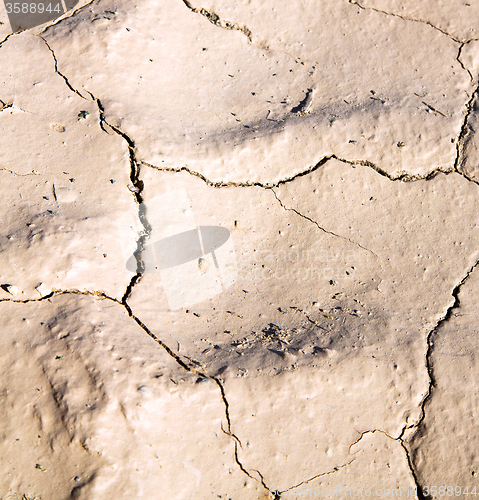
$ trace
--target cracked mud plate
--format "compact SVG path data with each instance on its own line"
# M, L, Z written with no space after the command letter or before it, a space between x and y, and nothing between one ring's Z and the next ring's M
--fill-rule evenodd
M415 4L393 0L276 2L207 0L132 3L125 0L62 1L54 16L37 3L0 5L0 187L3 201L0 205L0 499L226 499L393 497L421 498L468 497L478 492L476 338L479 252L478 185L479 20L475 6L459 1Z

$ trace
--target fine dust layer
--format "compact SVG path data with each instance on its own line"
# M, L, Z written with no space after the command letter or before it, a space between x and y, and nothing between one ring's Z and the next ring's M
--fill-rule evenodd
M11 34L3 2L0 6L0 343L0 499L5 500L245 499L372 496L415 497L415 487L461 487L457 496L468 498L477 481L475 351L478 248L478 17L472 2L398 2L394 0L277 2L208 0L128 1L92 0L51 25Z

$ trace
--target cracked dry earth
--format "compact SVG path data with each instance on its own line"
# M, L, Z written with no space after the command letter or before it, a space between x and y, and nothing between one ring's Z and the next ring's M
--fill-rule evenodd
M97 0L82 3L54 23L11 34L5 9L0 7L0 184L0 323L0 499L226 499L392 497L474 497L479 491L479 393L478 389L479 211L479 6L473 1L351 0L246 1L214 0ZM200 239L200 254L188 242L187 233Z

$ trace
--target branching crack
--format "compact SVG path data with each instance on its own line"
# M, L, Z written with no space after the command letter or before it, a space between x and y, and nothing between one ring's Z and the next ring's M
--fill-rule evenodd
M371 430L364 431L360 433L360 437L354 442L350 445L349 450L355 445L361 441L366 434L372 433L379 432L383 434L388 438L394 441L398 441L405 452L409 470L410 470L411 474L416 486L416 495L419 500L425 500L425 498L418 480L417 475L410 456L409 451L405 445L403 437L406 427L404 427L400 435L396 439L388 433L384 431L379 429Z
M144 230L137 242L137 248L134 254L137 261L137 267L136 274L131 279L121 300L110 297L103 292L82 292L78 290L72 290L66 291L54 290L49 294L39 299L16 301L24 303L32 301L50 300L54 295L68 293L97 296L112 301L123 306L131 318L185 370L202 378L213 380L218 385L223 403L225 407L225 416L227 424L227 430L221 429L233 439L235 444L235 460L239 468L249 477L256 480L242 465L238 456L238 447L241 443L237 436L232 432L229 405L222 382L217 378L200 371L192 365L188 365L162 341L135 315L127 302L136 283L140 280L144 270L144 265L141 256L146 240L151 232L151 228L147 220L142 197L143 183L140 179L140 164L136 158L134 141L125 133L118 128L108 123L105 118L102 102L86 89L85 90L97 105L99 113L99 120L101 129L108 134L105 124L118 135L124 139L128 146L130 165L130 178L131 184L130 189L134 195L139 207L139 218ZM56 56L46 41L41 37L51 53L55 63L55 70L64 80L70 90L85 99L77 90L72 87L67 78L58 71ZM266 485L259 471L262 485L271 493L270 489ZM0 301L15 301L12 299L1 299Z
M85 89L98 108L100 125L104 133L109 133L105 125L127 142L129 152L131 189L139 206L139 218L144 228L137 242L137 248L134 254L137 261L136 274L131 280L121 300L109 296L101 291L56 290L38 299L0 299L0 303L7 301L21 303L35 302L49 300L54 296L62 294L77 294L94 296L98 298L110 300L124 307L131 318L185 370L200 377L214 381L218 386L225 409L227 429L221 429L234 440L235 460L239 468L249 477L258 481L240 462L238 453L242 443L232 431L230 408L223 385L220 379L199 371L194 364L188 364L153 333L133 312L128 302L132 289L140 280L144 270L141 254L151 230L147 220L142 197L143 184L140 178L140 165L168 172L185 172L197 177L210 186L219 188L228 186L243 187L259 187L271 190L283 209L292 211L301 217L316 225L323 232L345 240L371 253L380 260L375 253L356 242L321 227L318 222L302 214L295 209L285 207L273 188L292 181L299 177L309 174L322 167L328 161L332 159L354 166L360 165L372 168L380 175L392 181L401 181L405 182L431 179L440 173L446 174L458 173L470 181L479 183L460 170L464 161L463 154L469 119L473 109L475 99L479 97L479 84L466 105L466 114L456 143L457 153L454 167L448 170L436 169L423 176L409 174L405 172L390 174L371 162L364 160L348 160L340 158L333 154L324 157L315 164L303 171L273 183L247 182L212 182L202 174L186 167L174 168L160 168L136 159L135 143L127 134L106 121L101 101ZM417 423L404 427L398 438L393 438L384 432L388 437L399 441L405 451L410 469L417 486L417 493L420 500L424 498L420 487L412 458L404 440L405 430L416 429L409 441L417 435L425 419L425 408L432 395L435 382L431 360L433 345L433 337L442 324L451 318L453 310L459 306L459 294L461 286L466 282L470 275L479 264L479 259L453 290L454 302L427 336L426 366L429 378L429 387L421 403L421 413ZM189 9L204 16L212 23L226 29L242 31L251 43L251 33L247 28L221 20L217 15L204 9L193 8L187 0L182 0ZM371 8L386 15L391 15L409 21L424 23L439 31L461 45L456 59L472 78L470 71L466 69L460 60L462 48L471 40L461 41L427 21L409 18ZM47 41L39 35L52 55L55 65L55 72L62 78L69 89L82 98L87 99L72 86L66 76L58 70L58 62L54 53ZM322 476L334 473L338 470L351 464L354 460L337 467L330 471L319 474L284 491L288 491ZM254 470L260 478L261 483L277 500L283 492L271 490L265 483L260 471ZM360 5L354 0L349 1L362 9L370 9ZM0 42L1 47L13 33ZM3 108L10 107L2 102Z
M140 179L140 165L136 158L135 150L136 150L134 141L125 133L113 125L107 122L104 115L104 108L99 98L97 98L87 90L86 91L97 105L99 112L99 116L100 126L103 131L108 134L105 124L118 135L124 139L128 146L130 169L130 179L131 183L129 187L133 194L138 205L138 217L142 225L143 229L137 241L137 247L134 253L137 265L136 272L130 281L123 297L123 301L127 300L131 294L133 287L140 281L145 269L144 261L141 257L152 229L147 218L146 208L143 202L142 193L144 187L143 183Z
M411 429L415 429L414 434L408 438L409 443L421 432L421 428L424 423L426 406L431 399L434 389L436 385L431 358L434 346L433 341L434 336L444 323L448 322L452 317L454 309L458 308L460 305L459 293L462 286L473 272L479 264L479 258L471 267L466 274L454 288L451 294L454 299L453 303L448 307L443 317L439 319L434 327L429 331L426 339L427 345L426 358L425 362L429 379L429 383L427 391L421 402L421 411L419 419L415 424L404 427L398 439L406 453L409 466L415 480L418 492L418 496L420 500L424 498L415 467L414 460L411 456L404 439L405 432Z
M372 10L385 15L397 17L406 21L422 23L427 25L447 36L455 42L460 44L456 58L462 69L468 73L472 82L474 81L474 77L469 69L465 67L461 59L462 50L466 44L479 39L477 38L462 40L454 36L442 29L434 25L429 21L420 19L416 19L385 11L372 7L365 7L355 0L349 0L350 3L355 5L364 10ZM471 182L479 184L479 182L471 177L464 171L460 169L465 159L463 156L465 146L464 141L467 131L468 120L472 110L472 106L475 98L478 95L479 85L473 93L466 105L466 114L458 137L455 142L456 146L456 157L453 169L452 171L457 172ZM447 115L437 110L427 103L423 102L426 106L434 112L443 116ZM436 170L427 175L429 178L432 174L442 170ZM404 178L401 180L414 180L416 179ZM442 171L445 173L450 173L450 171Z
M188 9L205 17L213 24L227 30L236 30L242 32L247 38L249 43L253 42L252 41L252 34L250 30L245 26L234 23L220 19L216 13L209 11L203 8L194 8L188 0L183 0L183 2Z
M238 446L241 447L241 443L239 439L232 431L232 427L229 408L230 408L222 382L216 377L207 374L195 368L195 365L188 365L171 349L162 341L148 329L148 327L136 316L134 314L125 297L123 297L121 303L126 309L130 317L157 343L164 348L167 353L185 370L198 376L199 377L211 380L215 382L219 388L221 396L225 409L225 415L227 426L226 430L221 426L223 432L234 440L234 453L235 461L242 472L252 479L257 480L251 473L247 471L240 461L238 453ZM255 470L258 474L260 476L262 485L271 493L273 493L267 486L264 481L263 477L259 471Z
M0 112L5 111L3 110L11 108L13 107L13 103L6 103L1 100L0 101Z
M144 249L145 243L151 233L151 229L146 216L146 209L141 194L143 187L143 182L139 179L140 169L140 165L135 156L135 145L133 140L126 134L118 128L108 123L105 118L104 111L101 101L85 88L85 91L96 104L99 112L99 121L101 129L108 134L105 124L118 135L126 141L129 153L130 171L130 178L131 184L129 187L133 194L138 205L138 216L143 228L137 243L137 248L134 253L137 264L136 272L130 281L124 295L125 300L130 296L132 288L139 282L144 271L144 264L141 255ZM86 99L80 92L71 85L66 76L61 73L58 69L58 62L54 52L46 40L42 37L38 35L43 41L52 55L56 73L61 76L70 90L82 98Z
M258 479L245 469L239 459L238 452L238 446L242 447L240 440L232 431L231 419L229 410L230 406L228 402L223 384L218 378L207 374L197 369L194 364L188 364L167 345L152 332L133 312L127 301L126 295L120 300L110 296L102 291L83 291L76 289L70 289L66 290L58 289L53 289L49 294L37 299L33 299L17 300L8 298L6 299L0 299L0 302L28 303L33 302L51 301L52 297L69 294L90 296L111 301L125 308L130 318L134 320L137 324L148 336L165 350L176 362L180 366L186 371L204 379L212 380L218 386L225 409L225 417L227 425L226 431L221 425L222 431L227 435L234 440L234 452L235 460L240 470L252 479L258 481ZM273 495L276 494L266 486L263 477L259 471L255 470L259 475L261 484Z

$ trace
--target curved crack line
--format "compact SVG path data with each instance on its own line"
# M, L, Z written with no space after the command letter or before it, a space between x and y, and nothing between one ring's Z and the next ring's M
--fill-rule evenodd
M382 168L367 160L349 160L340 158L333 154L331 158L336 160L353 166L358 165L369 167L375 171L380 175L394 182L396 181L405 182L412 182L424 180L429 181L441 173L447 175L455 172L456 171L452 168L446 170L439 168L434 169L424 175L412 174L402 171L398 172L395 174L389 174L384 170Z
M460 43L464 43L470 40L461 40L442 29L436 26L429 21L418 19L412 18L394 13L385 11L372 7L365 7L355 0L349 0L349 4L350 3L357 6L363 10L371 10L385 15L399 18L405 21L414 22L418 23L425 24L445 35L455 42Z
M405 445L403 438L404 433L406 428L406 425L402 430L400 434L397 438L392 437L389 433L379 429L371 430L364 431L360 433L360 437L354 442L350 445L349 450L355 445L361 441L365 434L379 432L383 434L391 440L399 442L405 453L409 469L412 477L416 486L416 495L419 500L425 500L425 497L422 491L422 488L419 482L415 468L408 449Z
M479 99L479 83L466 104L466 111L459 135L456 141L456 157L454 165L454 171L465 177L468 181L479 184L479 181L471 177L463 170L467 157L465 154L466 147L468 143L467 139L469 124L469 119L473 111L475 101Z
M177 168L169 167L159 167L136 159L134 141L124 132L107 122L104 116L104 110L99 99L86 89L85 90L98 105L100 118L100 126L105 133L104 122L116 133L126 140L129 148L132 168L132 181L134 186L138 188L137 183L141 182L138 178L139 165L143 165L160 171L179 172L184 171L199 178L212 187L224 187L228 186L239 187L250 187L254 186L266 188L275 187L292 181L299 177L313 172L323 166L328 160L332 159L352 165L359 165L371 168L382 176L392 181L408 182L422 180L430 180L440 173L447 174L456 172L471 182L478 184L478 181L471 178L466 174L458 169L460 154L459 145L466 135L468 119L471 113L474 99L479 90L478 85L466 105L466 115L456 143L456 157L454 167L446 170L439 168L433 170L424 175L413 175L406 172L397 172L397 174L389 174L382 168L367 160L350 160L341 158L334 154L324 156L315 164L306 169L274 183L248 182L236 182L212 181L200 172L194 171L185 166ZM69 89L84 99L86 99L80 92L71 85L67 77L58 70L58 62L54 52L46 40L38 34L43 41L54 59L55 72L62 77Z
M146 325L134 314L125 297L121 300L121 303L126 309L130 317L157 343L172 357L173 357L178 364L187 371L203 378L209 379L215 382L218 386L225 409L225 416L227 424L227 429L225 430L221 424L221 430L234 441L234 455L235 461L241 471L254 480L258 481L258 479L251 475L243 465L239 459L238 450L238 444L242 447L241 442L237 436L233 433L232 428L230 412L229 410L230 406L226 396L224 386L218 378L207 374L187 364L170 348L154 334L150 331ZM267 486L264 481L263 477L260 472L256 470L260 477L263 487L271 493L273 493Z
M183 0L184 5L191 11L199 14L203 16L214 25L229 30L236 30L242 32L246 37L249 43L252 43L252 35L251 31L247 27L243 25L239 25L236 23L232 23L228 21L222 20L216 13L207 10L203 8L197 8L192 6L188 0Z
M360 432L360 437L349 446L348 453L350 453L352 447L359 443L363 438L366 434L373 434L377 432L378 432L384 435L388 438L394 441L399 441L400 437L396 438L395 438L385 431L380 429L376 429L372 430L368 430Z
M426 407L432 397L436 382L431 358L434 346L433 342L433 338L442 325L450 320L453 314L453 310L460 306L459 292L462 286L479 265L479 258L470 268L466 274L462 279L454 288L451 294L454 299L453 303L448 307L444 315L439 319L434 327L429 331L426 339L427 347L425 363L429 381L428 389L422 400L420 405L421 409L420 416L416 423L408 426L405 426L397 439L405 451L409 466L415 481L419 500L423 500L426 498L422 492L422 490L414 463L414 459L406 445L404 438L406 431L414 429L416 430L407 440L410 444L420 432L426 416Z
M229 410L229 406L223 386L220 380L186 364L178 355L154 334L148 328L133 312L125 299L119 300L109 296L104 291L81 291L77 289L64 290L60 289L53 289L51 293L38 299L15 300L11 299L0 299L0 302L9 302L20 303L39 302L47 300L51 302L53 296L71 294L95 297L112 301L124 307L129 315L138 325L142 329L174 359L183 369L200 377L212 380L218 385L225 408L225 416L227 423L227 431L221 426L221 430L227 435L234 440L234 453L235 461L242 472L252 479L258 481L243 465L239 459L238 444L242 448L240 440L231 430L231 420ZM379 429L363 431L358 439L349 446L349 450L363 438L368 433L380 432L392 440L399 441L406 454L407 462L415 483L419 500L425 500L409 451L404 442L403 436L406 430L412 427L419 427L425 416L424 405L431 395L432 385L422 403L422 416L419 422L413 426L404 427L398 438L393 437L385 431ZM259 475L262 486L272 494L275 500L280 498L282 493L289 491L320 477L331 474L351 464L355 459L354 457L350 462L334 468L330 471L318 474L285 490L272 490L266 485L263 475L256 469L252 469ZM436 330L441 324L452 316L452 310L459 305L458 293L460 288L479 263L479 259L452 292L456 298L455 303L448 310L444 318L440 320L432 332ZM429 340L428 346L432 350L432 345ZM432 376L432 367L429 367L431 371Z
M42 175L34 170L33 171L25 174L20 174L12 170L5 168L1 167L3 168L0 168L0 171L4 171L9 173L15 176L23 177L24 176L38 175Z
M471 72L468 68L466 68L464 64L461 60L460 58L462 54L462 51L465 45L472 41L476 41L479 39L471 39L467 41L462 43L461 44L458 50L458 55L457 53L456 59L459 63L464 71L467 71L470 77L472 83L473 81L474 83L474 78Z
M444 323L448 322L451 318L453 314L453 310L460 306L460 302L459 295L462 285L467 281L470 276L479 265L479 258L471 267L466 274L454 288L451 294L454 300L452 304L447 309L444 315L438 320L436 324L428 333L426 339L427 343L426 362L426 367L429 379L429 384L428 389L421 403L421 413L417 422L404 428L400 436L401 439L407 430L416 428L416 432L409 438L409 442L417 435L420 429L418 428L423 424L425 417L425 407L432 396L433 389L436 385L436 381L434 377L433 368L431 361L431 357L434 345L432 340L434 336Z
M18 33L9 33L4 39L0 41L0 48L1 48L3 44L7 41L8 41L8 39Z
M436 168L424 175L412 174L405 172L398 172L395 174L390 174L372 162L365 160L350 160L339 157L333 153L322 157L318 162L303 170L295 173L290 176L272 183L255 181L247 181L243 182L231 181L212 181L200 172L191 169L186 166L180 167L159 167L142 160L139 161L140 164L159 171L178 173L185 172L200 179L208 185L215 188L232 187L252 187L273 188L291 182L300 177L308 175L314 172L325 165L330 160L334 160L354 166L358 165L370 168L380 175L394 182L412 182L426 180L431 180L439 174L450 175L448 174L456 173L464 177L471 182L478 183L474 180L469 178L460 171L453 168L447 169Z
M260 476L260 481L263 487L270 492L273 496L273 500L275 500L279 498L278 491L272 491L266 484L264 480L264 477L259 470L255 469L251 469L254 471ZM249 474L248 475L249 477L253 477ZM255 479L257 478L252 478Z
M330 160L334 159L338 161L352 165L358 165L367 166L375 170L376 172L392 181L399 181L422 180L423 178L413 178L407 174L401 173L396 177L392 176L371 162L363 160L348 160L337 157L334 153L323 157L316 163L305 169L290 176L272 183L264 183L257 181L236 182L234 181L211 181L205 175L200 172L192 170L186 166L174 168L175 167L158 167L141 160L140 163L155 170L178 173L185 172L200 179L209 186L217 188L228 187L252 187L273 188L293 181L297 178L307 175L319 169Z
M205 175L200 172L196 171L190 169L186 166L174 168L175 167L158 167L152 164L146 162L140 159L140 164L158 171L178 173L185 172L193 176L198 178L207 184L208 186L217 188L228 187L271 187L275 184L264 184L256 181L252 182L248 181L247 182L221 181L212 181L208 179Z
M416 495L419 500L427 500L423 493L422 487L419 481L419 479L408 449L407 448L402 438L397 438L405 452L407 462L416 486Z
M368 166L382 176L392 181L399 181L408 182L420 180L430 180L440 173L447 174L456 172L471 182L479 183L457 168L460 159L459 144L466 134L468 118L471 112L475 94L479 91L479 85L473 93L470 99L466 104L466 115L456 143L456 157L454 166L447 170L439 168L433 170L424 175L412 175L405 172L398 172L394 174L389 174L380 167L367 160L349 160L339 157L334 154L327 155L310 167L287 178L272 183L250 182L226 182L222 181L214 182L209 180L202 173L191 170L186 166L177 168L159 167L150 164L144 161L139 161L134 157L135 171L139 169L139 165L144 165L162 171L180 172L185 171L201 179L209 185L215 187L224 187L228 186L243 187L255 186L260 187L276 187L282 184L292 181L296 178L314 171L322 166L330 159L335 159L346 164ZM105 123L116 133L125 139L129 145L130 155L134 152L134 141L125 133L109 124L104 117L104 111L99 99L94 97L92 93L84 89L99 106L100 116L100 127L106 132L103 124ZM70 90L82 98L86 99L80 92L71 85L67 77L58 70L58 62L54 52L46 40L41 35L43 31L37 35L42 39L53 57L55 71L64 81ZM462 48L465 44L478 39L470 39L462 43L456 58L463 68L472 76L459 59ZM363 7L354 0L349 1L363 9L378 10L373 8ZM197 11L189 4L188 0L183 0L186 6L195 12ZM93 0L73 11L72 15L79 10L92 2ZM413 19L405 19L410 21L423 22ZM378 11L389 16L388 12ZM13 35L9 34L4 41ZM399 17L395 14L389 14Z
M221 393L224 405L225 405L225 415L227 420L228 426L228 430L225 430L221 423L221 429L223 433L230 437L234 439L234 456L235 462L241 471L250 478L256 481L261 483L264 488L272 494L275 495L275 493L268 487L264 481L263 475L256 469L251 469L254 471L260 476L260 480L252 475L249 471L245 468L240 460L239 455L238 445L242 450L242 445L239 439L231 430L231 424L229 412L229 404L226 398L223 385L221 384L220 380L215 377L207 376L209 378L213 380L217 383L220 388Z
M50 298L57 296L71 294L78 295L89 296L106 299L114 302L120 305L122 305L121 301L115 298L108 295L102 291L93 291L74 289L58 289L52 288L51 292L38 298L28 299L14 299L6 298L0 299L0 302L9 302L27 304L25 303L36 302L49 301L51 302Z
M314 224L323 232L330 235L343 239L360 248L370 253L376 257L381 264L381 261L378 255L371 250L352 240L351 239L328 230L320 226L318 222L303 214L294 208L287 208L282 202L276 193L273 188L269 189L272 191L276 199L284 210L291 211L295 213L299 216L305 219Z
M146 326L133 312L127 301L133 288L139 281L143 275L144 265L141 256L146 239L151 231L145 214L142 196L143 182L139 179L140 165L136 158L134 141L125 133L118 128L108 123L105 118L102 102L86 89L85 90L98 107L100 127L107 134L104 124L125 140L128 146L130 165L130 179L134 189L132 190L139 207L139 218L144 228L144 232L137 241L137 249L134 253L137 261L137 270L127 287L121 301L108 296L103 292L82 292L75 290L61 292L56 290L38 300L48 300L56 294L61 293L71 293L96 296L113 301L123 306L131 318L157 343L184 369L201 377L213 380L219 387L222 400L225 407L225 416L227 423L227 431L222 430L234 440L235 446L235 460L241 471L245 472L251 478L256 479L248 473L239 460L238 453L238 443L242 446L239 438L232 432L229 406L223 385L219 379L201 372L192 366L189 366L155 335ZM58 63L54 52L44 38L40 37L49 49L55 62L55 72L61 76L70 90L85 99L77 90L73 88L66 77L58 71ZM262 480L263 486L271 492Z
M105 118L104 113L104 108L99 98L96 98L91 92L84 88L85 91L96 104L98 108L100 128L104 132L108 134L105 124L118 135L126 141L129 153L131 190L139 207L138 210L138 217L143 227L143 231L141 232L137 241L137 247L134 254L137 264L136 272L126 289L124 299L130 296L132 288L140 281L144 271L144 264L141 257L146 242L151 232L151 227L148 222L146 215L146 211L141 194L143 188L143 184L139 177L140 167L135 154L135 143L129 136L118 128L108 123ZM68 88L74 93L86 100L86 98L76 89L72 86L66 76L61 73L58 69L58 62L54 52L46 40L42 36L38 35L43 41L53 57L55 73L62 77Z
M112 130L127 141L129 149L131 165L130 179L134 183L141 183L138 177L140 164L162 171L186 172L198 177L208 184L215 187L236 186L248 187L255 186L266 188L271 188L292 181L297 177L309 174L324 165L328 160L333 159L352 165L360 165L370 167L378 173L392 181L403 181L428 180L440 173L448 174L457 172L468 180L477 183L466 175L458 170L459 152L454 170L448 170L436 169L423 176L400 173L396 176L389 174L371 162L363 160L348 160L340 158L333 154L322 158L319 162L309 168L290 177L273 184L254 182L243 183L223 182L211 182L201 173L192 171L185 167L177 168L159 168L142 161L138 162L134 155L134 142L122 131L108 123L104 117L104 111L100 101L87 91L92 99L97 103L99 109L100 123L102 130L107 133L103 124L107 124ZM48 300L56 294L72 293L99 297L113 301L124 306L128 313L147 334L167 351L183 369L202 377L214 380L220 388L222 399L225 406L225 414L228 425L228 431L221 429L235 440L235 460L240 469L249 477L256 480L243 466L239 460L238 453L238 447L239 440L231 431L231 423L229 413L229 407L223 387L220 380L197 370L183 361L165 344L152 333L133 313L130 307L126 302L134 285L141 277L141 273L137 273L132 279L121 301L108 296L103 292L83 292L76 290L64 291L54 290L49 294L39 299L16 300L12 299L0 299L0 302L8 301L12 302L23 303L34 301ZM421 417L415 425L404 427L402 432L398 439L406 453L410 469L418 486L418 498L423 498L409 452L403 440L405 430L416 427L416 432L411 439L419 432L419 428L425 417L425 406L431 395L434 382L430 357L432 350L431 338L442 323L450 318L451 312L459 303L458 294L461 286L467 279L479 262L477 261L460 283L454 289L452 294L455 298L454 304L448 309L445 316L428 335L428 350L426 356L426 363L430 379L428 391L421 404ZM280 204L287 210L291 210L313 223L321 230L332 235L345 239L378 257L374 252L349 239L326 230L315 221L303 215L294 209L287 209L279 199L273 189L271 189ZM467 103L467 112L457 143L461 141L466 134L468 119L471 112L474 99L479 90L479 85ZM44 38L40 37L49 49L55 61L55 72L61 76L70 90L85 99L83 95L71 86L67 78L58 71L57 60L53 51ZM267 487L261 474L257 471L260 476L262 485L276 498L280 498L281 492L273 492ZM136 200L141 200L140 192L136 190ZM424 22L418 20L396 17L417 22ZM7 36L0 44L4 43L13 33ZM426 22L435 29L441 30ZM382 12L387 15L396 15ZM460 56L461 47L457 56Z
M229 406L224 389L219 379L205 374L188 365L165 344L153 334L139 318L135 316L127 302L133 288L139 281L143 274L144 268L144 264L141 258L141 254L144 248L145 242L151 232L151 228L147 220L142 198L141 193L143 189L143 182L139 179L140 165L135 156L135 143L129 136L118 128L108 123L105 118L104 113L104 109L99 98L97 98L85 88L85 90L98 107L100 127L106 134L105 124L118 135L124 139L128 146L130 165L130 179L134 189L132 191L139 206L139 219L143 226L144 230L137 242L137 248L134 254L137 261L137 268L136 273L132 278L126 289L121 301L110 297L102 292L88 292L84 293L77 290L73 290L65 293L75 293L99 296L103 298L111 300L125 307L129 315L151 338L165 349L169 355L173 357L179 365L188 371L204 378L213 379L220 389L222 399L225 405L225 413L228 426L228 433L236 442L240 442L238 438L231 432L231 422L229 414ZM73 88L66 77L58 71L57 60L54 52L44 38L40 37L44 42L50 51L55 63L55 70L64 80L69 89L83 98L86 99L80 92ZM52 293L38 300L45 300L60 292L54 290Z
M130 170L130 188L138 205L138 218L143 228L137 241L137 247L133 254L136 260L137 267L135 274L131 279L126 289L122 300L125 301L130 297L133 287L140 282L145 270L145 265L142 256L147 241L151 233L152 229L147 218L147 213L142 194L144 187L143 181L140 180L140 165L136 158L136 147L134 141L125 133L118 128L107 121L104 115L104 108L99 98L96 98L92 93L85 89L97 106L99 114L99 121L101 129L108 134L105 124L118 135L127 143L129 156Z

